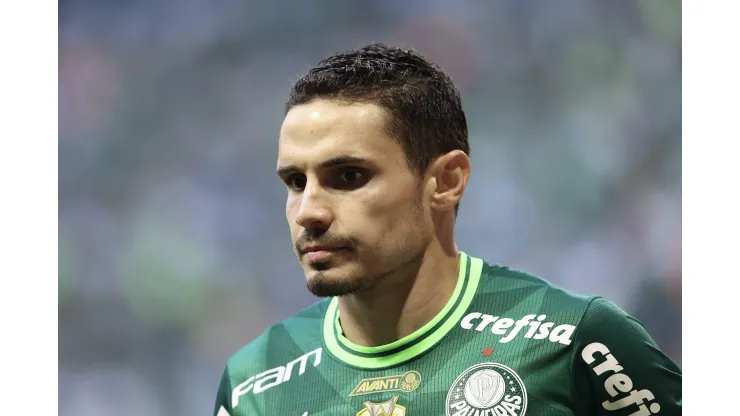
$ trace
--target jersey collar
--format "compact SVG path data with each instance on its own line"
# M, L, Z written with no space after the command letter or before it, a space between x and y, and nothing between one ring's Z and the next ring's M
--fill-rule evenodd
M419 356L438 344L462 317L472 301L480 279L483 263L481 259L471 257L460 251L458 280L452 296L443 309L428 323L413 333L390 344L376 347L365 347L354 344L344 337L339 322L339 314L338 301L336 297L331 300L325 314L323 324L323 338L325 346L329 353L350 366L368 369L379 369L394 366Z

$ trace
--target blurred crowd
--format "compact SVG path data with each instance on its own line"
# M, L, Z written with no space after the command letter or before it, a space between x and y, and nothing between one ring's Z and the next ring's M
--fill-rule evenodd
M301 1L297 0L59 0L59 416L138 415L202 415L211 413L217 386L226 358L269 326L314 302L292 249L283 210L285 190L274 173L281 114L291 83L325 56L377 40L416 48L450 72L462 93L470 130L473 175L461 206L456 235L459 247L469 254L528 271L576 292L605 296L642 321L662 348L681 364L681 3L673 0L446 1L432 0Z

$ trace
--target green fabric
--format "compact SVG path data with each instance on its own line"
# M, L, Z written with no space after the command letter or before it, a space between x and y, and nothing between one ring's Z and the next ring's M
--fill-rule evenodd
M270 415L356 415L360 416L445 415L613 415L648 414L672 415L681 414L681 371L657 346L637 321L603 298L580 296L552 285L544 279L461 254L459 280L450 302L428 325L395 343L373 348L359 347L344 339L338 326L336 300L325 299L272 327L229 359L218 392L214 416Z

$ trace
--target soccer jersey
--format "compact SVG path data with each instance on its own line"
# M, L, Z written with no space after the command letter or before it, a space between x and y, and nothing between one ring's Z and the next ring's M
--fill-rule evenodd
M219 386L214 416L281 415L289 416L350 415L362 416L451 415L565 416L574 415L673 415L681 413L681 370L656 345L640 323L608 300L571 293L537 277L487 262L461 253L458 280L452 297L435 318L410 335L388 345L368 347L353 344L342 335L337 298L324 299L284 321L267 329L260 337L230 357Z

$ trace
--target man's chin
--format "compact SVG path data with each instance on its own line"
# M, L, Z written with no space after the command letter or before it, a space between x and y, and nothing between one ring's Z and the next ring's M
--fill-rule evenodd
M325 271L313 271L309 273L307 281L307 288L312 294L318 297L332 297L349 295L360 291L365 288L365 282L363 278L339 276L335 274L336 270L327 270Z

